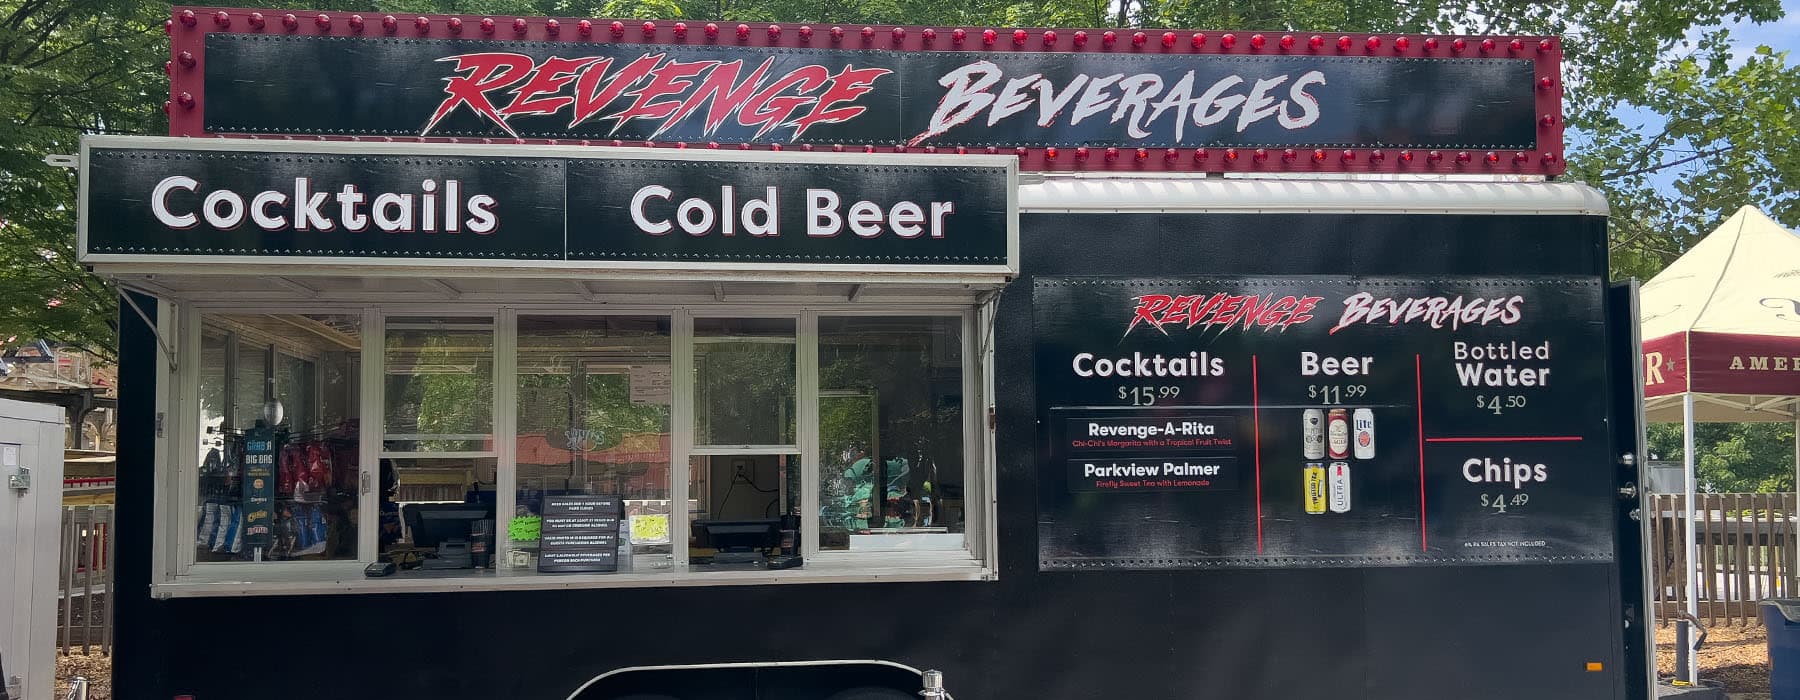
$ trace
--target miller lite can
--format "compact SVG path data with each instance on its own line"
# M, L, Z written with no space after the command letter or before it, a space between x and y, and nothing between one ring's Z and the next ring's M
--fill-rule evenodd
M1349 413L1346 409L1337 408L1330 410L1327 416L1327 438L1328 456L1332 459L1348 459L1351 452L1351 431Z
M1325 458L1326 451L1325 422L1324 410L1318 409L1305 409L1303 416L1303 458L1309 460L1321 460Z
M1360 408L1354 411L1352 422L1353 434L1353 449L1355 458L1361 460L1373 459L1375 455L1375 432L1372 409Z
M1315 462L1310 462L1305 464L1303 471L1304 495L1304 512L1308 514L1322 514L1327 511L1328 499L1328 491L1326 470L1323 463Z
M1351 489L1350 466L1344 462L1334 462L1330 464L1327 480L1328 484L1327 489L1330 512L1343 513L1349 512L1351 505Z

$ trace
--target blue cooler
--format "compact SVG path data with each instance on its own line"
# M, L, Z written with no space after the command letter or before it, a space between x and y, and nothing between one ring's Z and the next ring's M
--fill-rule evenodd
M1771 665L1771 685L1772 695L1775 700L1800 698L1800 599L1772 599L1761 602L1762 619L1767 630L1768 653Z

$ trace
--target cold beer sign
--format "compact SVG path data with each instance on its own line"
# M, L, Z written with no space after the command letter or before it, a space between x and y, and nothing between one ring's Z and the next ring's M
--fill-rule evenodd
M749 270L927 272L1004 275L1016 272L1015 171L1010 157L913 154L870 164L857 155L833 154L688 152L679 159L664 158L671 151L407 144L320 144L176 139L95 137L84 141L82 244L86 262L149 262L176 259L225 263L255 255L261 264L299 264L355 259L366 265L390 263L449 265L508 260L508 265L713 271Z

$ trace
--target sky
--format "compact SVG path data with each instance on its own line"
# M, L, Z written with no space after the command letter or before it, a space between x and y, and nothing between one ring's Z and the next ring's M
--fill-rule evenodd
M1778 50L1787 50L1791 52L1790 65L1800 54L1800 0L1783 0L1782 5L1787 15L1776 22L1758 25L1747 22L1729 25L1734 43L1747 49L1752 48L1759 44L1766 44Z
M1784 17L1774 22L1758 24L1747 21L1725 25L1729 29L1734 55L1740 62L1752 53L1757 46L1766 44L1778 52L1788 51L1787 66L1800 65L1800 0L1783 0ZM1637 109L1622 109L1615 113L1624 123L1637 125L1641 130L1651 133L1659 132L1664 121L1657 115ZM1653 180L1665 191L1674 180L1676 172L1665 172ZM1698 37L1699 31L1690 34L1690 41Z

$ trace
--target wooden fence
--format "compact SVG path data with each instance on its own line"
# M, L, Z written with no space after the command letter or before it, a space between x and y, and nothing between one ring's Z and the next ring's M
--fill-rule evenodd
M1705 626L1761 624L1758 602L1770 598L1795 596L1800 565L1795 493L1736 493L1696 495L1695 541L1699 543L1696 570L1698 616ZM1648 517L1652 536L1646 554L1651 558L1651 585L1659 622L1667 626L1686 605L1684 528L1685 496L1679 495L1652 494Z
M110 654L113 640L113 596L109 594L112 582L114 538L114 509L109 505L64 507L61 524L61 564L59 568L58 653L68 655L79 649L81 654Z

